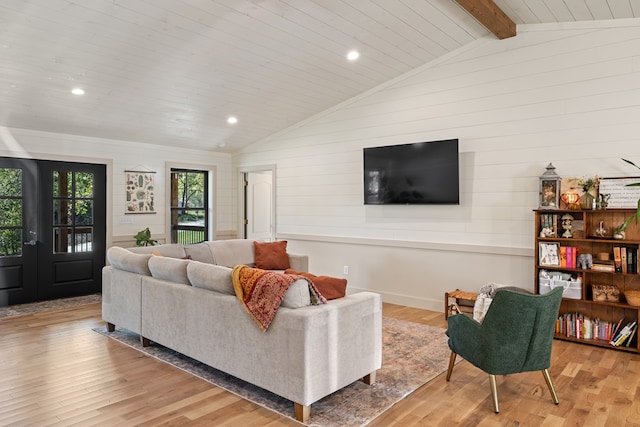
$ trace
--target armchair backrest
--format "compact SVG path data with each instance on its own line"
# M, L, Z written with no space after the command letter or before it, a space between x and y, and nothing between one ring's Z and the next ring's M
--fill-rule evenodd
M498 375L547 369L550 365L552 342L555 331L555 324L558 314L563 292L563 288L557 288L544 295L537 295L521 293L509 290L499 290L493 299L480 328L480 338L478 359L483 366L478 366L490 374Z

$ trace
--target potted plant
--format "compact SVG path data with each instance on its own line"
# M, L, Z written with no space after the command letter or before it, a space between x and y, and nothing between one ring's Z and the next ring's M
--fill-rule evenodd
M143 230L139 231L134 237L136 241L136 246L155 246L157 242L157 240L151 239L151 233L149 228L148 227Z
M597 176L586 178L578 178L575 180L578 187L582 189L583 193L582 200L581 198L582 209L592 209L596 195L592 193L597 193L600 178L596 175Z

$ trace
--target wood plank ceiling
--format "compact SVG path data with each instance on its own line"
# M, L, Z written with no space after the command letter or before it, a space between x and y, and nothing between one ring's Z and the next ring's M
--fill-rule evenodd
M1 0L0 5L0 126L118 139L231 152L273 134L482 37L494 37L482 24L501 36L506 20L526 24L633 18L640 16L640 0L494 0L495 6L488 0L289 0ZM506 16L481 22L489 13L484 8L497 6ZM353 48L361 52L360 60L349 62L344 56ZM80 86L87 92L82 96L72 96L69 90ZM230 126L225 120L231 115L238 117L238 123Z

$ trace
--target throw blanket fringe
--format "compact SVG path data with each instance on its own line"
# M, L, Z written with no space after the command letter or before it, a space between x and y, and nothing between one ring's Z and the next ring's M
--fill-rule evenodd
M236 296L240 300L252 319L263 332L267 330L292 283L299 279L308 281L312 306L327 302L310 280L304 277L296 275L279 273L241 265L237 265L233 268L232 275L233 285Z

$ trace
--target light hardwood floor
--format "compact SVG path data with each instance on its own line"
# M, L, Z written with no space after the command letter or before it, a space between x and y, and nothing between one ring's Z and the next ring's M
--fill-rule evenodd
M215 426L300 426L295 421L285 418L192 376L91 331L93 327L101 324L99 303L72 309L0 319L0 425L7 426ZM554 340L553 362L550 371L560 397L560 406L553 405L541 373L527 373L498 378L498 389L501 413L493 413L488 376L464 361L456 366L450 383L441 375L404 399L371 423L371 427L456 425L471 426L640 426L640 355ZM384 304L384 315L445 328L444 316L440 313L394 305Z

